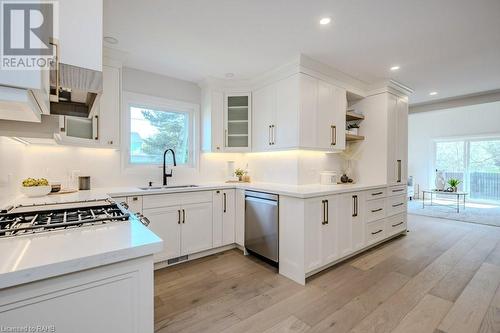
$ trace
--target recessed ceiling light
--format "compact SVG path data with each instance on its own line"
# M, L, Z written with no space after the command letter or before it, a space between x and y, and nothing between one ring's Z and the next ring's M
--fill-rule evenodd
M396 71L400 69L400 66L396 65L394 66L393 66L389 69L392 71Z
M430 96L434 96L438 94L438 92L434 91L429 93Z
M111 44L118 44L118 39L115 38L110 36L106 36L104 37L103 38L103 39L106 43Z
M323 17L325 18L321 18L319 22L322 25L326 25L330 23L331 23L331 18L329 17Z
M235 74L233 73L226 73L225 76L227 78L234 78Z

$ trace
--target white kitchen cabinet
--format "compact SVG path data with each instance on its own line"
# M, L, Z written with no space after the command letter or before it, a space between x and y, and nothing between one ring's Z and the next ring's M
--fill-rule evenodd
M392 94L388 94L388 121L387 133L388 137L388 153L387 176L389 184L406 184L408 176L407 174L408 134L408 104L406 99Z
M365 204L364 199L365 197L363 192L354 192L340 195L339 197L338 214L338 234L339 256L343 257L359 250L362 249L365 243L365 233L364 208Z
M245 218L245 190L240 189L236 189L235 192L235 243L240 246L244 247L244 240Z
M182 210L181 206L170 206L168 207L147 209L143 209L143 213L150 222L148 227L158 236L163 240L164 247L162 252L156 253L154 256L154 261L159 262L178 257L181 255L181 232Z
M202 90L202 109L201 107L202 115L202 150L206 152L224 152L224 93L218 90L214 90L208 87L204 87Z
M226 93L224 101L224 151L231 152L243 152L251 150L251 102L251 93Z
M186 255L207 250L212 248L212 203L201 203L197 204L182 205L181 219L182 223L181 232L181 255Z
M296 74L259 89L253 92L253 117L254 121L253 132L253 151L259 151L293 149L308 149L332 151L345 149L345 126L346 94L345 90L305 74Z
M276 85L272 84L259 89L252 93L252 102L254 111L252 116L253 118L252 133L253 131L252 140L252 147L253 151L268 151L272 149L273 138L272 135L272 125L275 121L276 99Z
M343 89L323 81L317 79L318 87L318 107L316 121L316 125L313 132L316 134L316 140L314 144L321 149L341 150L345 149L345 114L347 106L346 91Z
M229 190L217 190L213 192L213 246L216 247L235 243L235 190L231 189Z
M143 197L141 196L129 196L126 198L126 202L128 206L128 210L135 214L142 214L143 212Z
M103 18L103 0L88 0L84 1L78 0L65 0L58 2L59 6L59 32L58 41L60 56L60 62L66 64L81 67L98 71L102 71Z
M338 258L338 245L337 202L338 198L335 196L328 196L311 199L307 199L305 203L305 214L306 220L304 221L305 255L305 272L311 272L334 261Z
M105 65L103 67L103 92L100 98L98 125L98 131L97 135L101 144L106 146L119 147L120 143L120 111L121 89L121 69L119 68Z

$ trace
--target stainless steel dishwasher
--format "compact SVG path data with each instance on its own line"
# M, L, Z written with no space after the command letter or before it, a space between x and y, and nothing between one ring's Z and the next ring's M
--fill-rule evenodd
M279 261L279 217L278 213L279 195L252 191L245 191L245 247L249 253L256 255L277 266Z

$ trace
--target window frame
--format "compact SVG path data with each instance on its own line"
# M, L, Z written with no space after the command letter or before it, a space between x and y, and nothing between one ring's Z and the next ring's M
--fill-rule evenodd
M184 112L189 114L188 155L188 163L176 166L176 168L195 169L199 169L199 142L200 138L199 131L200 106L198 104L168 99L160 97L126 91L123 93L122 114L122 138L121 142L122 158L122 169L132 171L159 169L163 164L133 163L130 162L131 118L130 107L139 107L162 111L166 111L171 110L177 112Z

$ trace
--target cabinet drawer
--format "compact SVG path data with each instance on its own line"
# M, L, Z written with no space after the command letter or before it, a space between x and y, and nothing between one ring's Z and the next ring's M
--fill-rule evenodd
M365 213L367 223L370 222L378 220L384 218L386 215L386 199L378 199L376 200L371 200L366 202L366 209Z
M150 195L144 196L143 203L143 209L155 208L198 203L212 202L212 191L200 191L198 192L191 192L171 194L166 194Z
M366 229L366 245L369 245L377 242L383 240L386 236L386 219L382 219L377 221L373 222L367 224Z
M394 234L400 233L406 230L407 228L407 216L405 213L401 214L400 214L392 216L386 219L386 224L387 236L396 235Z
M405 195L398 195L400 196L396 196L387 198L387 216L391 216L393 215L402 213L407 211L407 200Z
M397 186L389 187L388 192L388 196L393 196L405 194L407 193L407 185L399 185L401 186Z
M372 200L376 199L385 198L387 195L387 189L385 188L377 188L379 189L375 189L367 191L366 192L366 200Z

